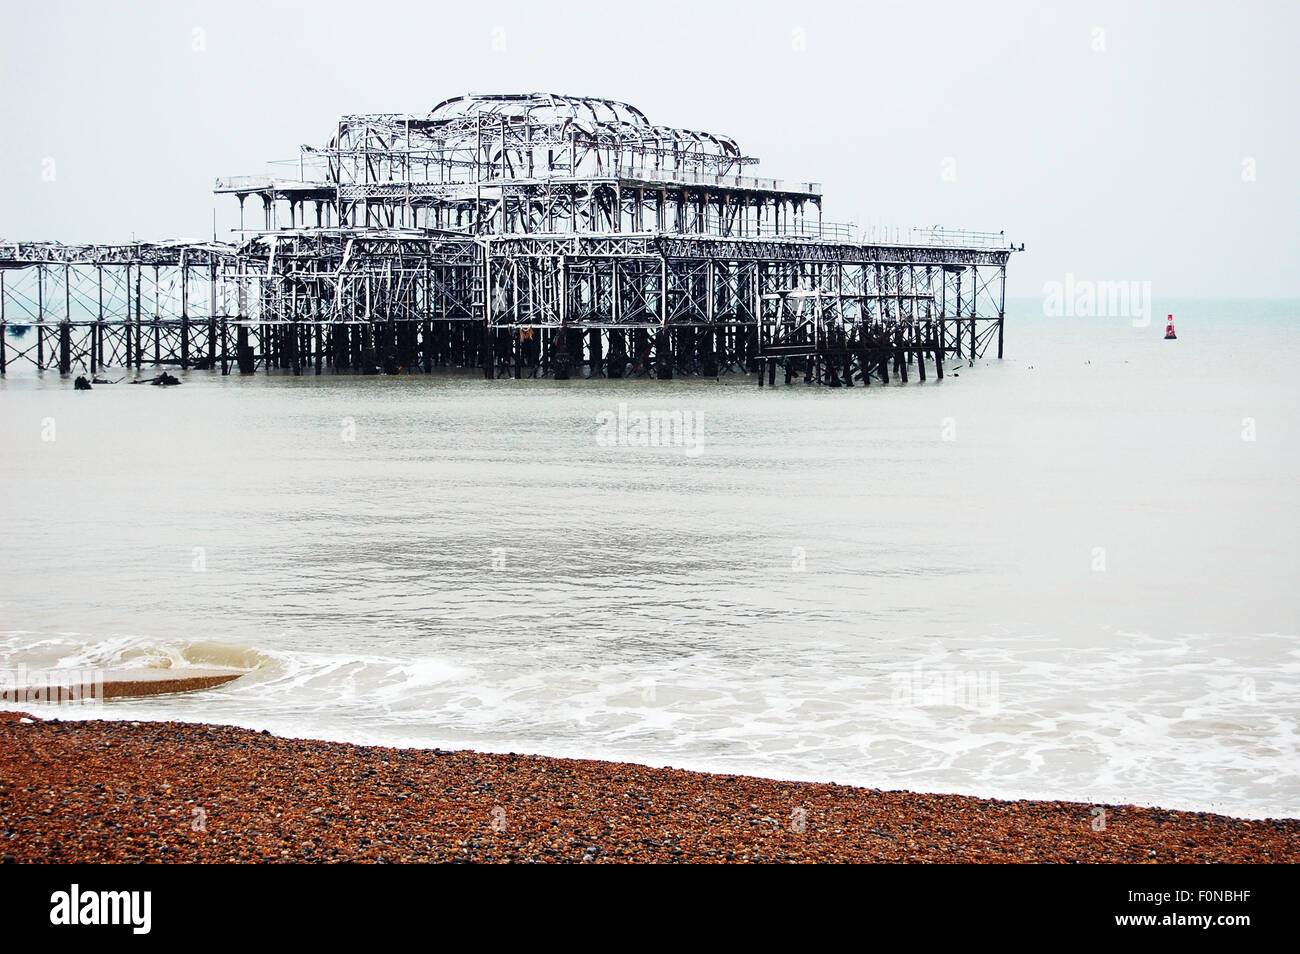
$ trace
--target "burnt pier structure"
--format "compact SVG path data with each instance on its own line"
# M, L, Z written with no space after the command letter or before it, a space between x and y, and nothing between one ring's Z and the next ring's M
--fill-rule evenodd
M76 245L0 241L0 374L22 362L61 372L164 365L242 373L409 372L471 367L490 377L605 377L756 374L760 385L799 380L839 386L943 376L945 361L1002 354L1006 265L1012 249L1002 234L935 229L866 231L822 220L822 187L748 175L756 161L726 136L654 125L636 107L613 101L539 93L451 98L426 114L344 116L326 146L309 148L273 174L218 179L215 191L238 200L241 219L236 241Z

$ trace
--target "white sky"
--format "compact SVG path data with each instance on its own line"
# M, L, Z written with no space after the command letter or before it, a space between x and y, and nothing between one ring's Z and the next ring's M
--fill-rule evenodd
M750 173L824 184L826 220L1000 230L1029 250L1013 258L1007 294L1036 297L1049 279L1150 280L1156 297L1297 295L1300 207L1296 124L1300 3L799 2L494 3L252 2L91 3L7 3L0 25L0 238L88 241L211 235L214 203L222 232L238 223L235 199L210 194L215 176L263 172L265 160L295 157L299 143L322 144L342 112L423 111L463 92L544 91L625 99L655 122L727 133L763 162ZM1254 181L1242 180L1247 161L1253 159ZM206 49L194 50L197 27Z

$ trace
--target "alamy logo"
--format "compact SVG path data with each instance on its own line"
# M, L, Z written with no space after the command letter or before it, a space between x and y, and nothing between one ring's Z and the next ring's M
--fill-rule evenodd
M993 671L969 671L946 667L927 667L917 664L908 672L892 673L893 689L892 702L897 705L925 707L942 706L972 709L983 715L996 714L999 710L998 673Z
M130 925L136 935L148 934L151 929L151 891L81 891L78 884L73 883L69 891L56 891L51 896L52 908L49 921L55 925Z
M682 447L687 456L696 457L703 451L703 411L629 410L627 403L620 403L616 412L608 410L599 412L595 419L598 425L597 442L601 447Z
M1064 281L1047 281L1043 287L1043 312L1046 317L1101 317L1130 318L1134 327L1145 329L1151 322L1152 290L1150 281L1096 281L1076 278L1073 273L1067 273Z
M0 704L62 704L97 705L102 702L104 690L104 671L97 669L75 669L29 670L24 664L12 670L0 670Z

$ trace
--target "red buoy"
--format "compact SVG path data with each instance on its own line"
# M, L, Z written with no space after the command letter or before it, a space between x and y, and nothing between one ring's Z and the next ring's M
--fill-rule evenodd
M1172 314L1169 314L1167 321L1167 325L1165 333L1165 340L1175 340L1177 336L1176 335Z

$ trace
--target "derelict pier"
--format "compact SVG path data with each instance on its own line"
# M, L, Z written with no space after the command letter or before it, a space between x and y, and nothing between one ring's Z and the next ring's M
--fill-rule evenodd
M821 185L748 176L756 161L727 136L654 125L633 105L541 93L451 98L426 114L345 115L324 147L308 147L275 174L217 179L216 191L239 202L242 225L237 242L185 241L108 245L0 242L0 373L22 361L61 372L151 365L238 371L405 373L451 367L482 369L486 377L597 377L758 374L759 384L798 380L841 386L943 374L945 360L1002 354L1006 266L1012 248L1001 234L934 229L872 232L823 221Z

